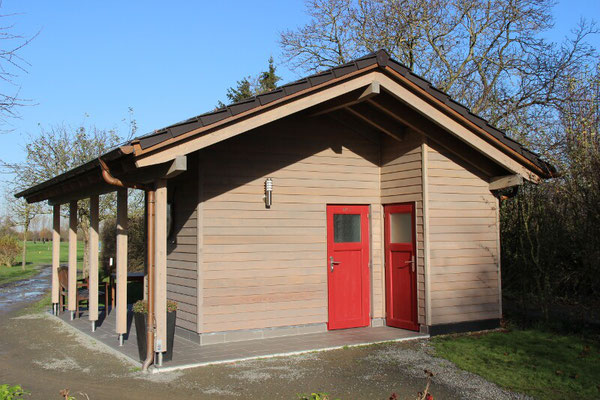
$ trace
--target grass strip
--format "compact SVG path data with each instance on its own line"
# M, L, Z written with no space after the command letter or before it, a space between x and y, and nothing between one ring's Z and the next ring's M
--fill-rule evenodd
M438 356L448 359L462 369L476 374L509 390L524 393L539 399L565 399L600 398L600 346L597 340L573 335L564 335L537 329L520 330L513 329L480 334L442 336L431 340Z

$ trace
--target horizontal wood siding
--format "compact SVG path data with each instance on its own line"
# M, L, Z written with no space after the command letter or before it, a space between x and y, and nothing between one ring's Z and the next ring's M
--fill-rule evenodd
M423 140L421 135L409 131L403 141L399 142L387 136L383 139L382 146L381 189L381 204L415 203L416 207L417 251L416 257L417 261L418 321L421 324L425 323L425 301L424 268L423 204L421 146ZM381 306L383 315L385 315L385 291L382 295L383 302ZM383 268L380 279L385 280ZM383 248L380 252L382 259L384 259ZM383 223L383 215L380 215L381 220ZM382 287L386 283L382 281Z
M498 242L497 200L489 190L488 178L482 175L464 162L435 144L431 144L428 154L429 220L432 324L439 324L496 318L500 315L498 272Z
M196 331L197 305L197 219L196 207L198 200L198 175L195 157L188 157L188 163L186 172L168 181L168 200L173 206L173 217L171 234L168 238L167 253L167 299L176 301L178 305L177 318L177 325L188 330Z
M326 118L315 118L291 119L255 130L204 150L200 153L205 167L203 191L203 332L262 328L327 322L326 204L373 204L373 215L379 219L379 138L362 136ZM273 206L267 210L263 201L264 182L267 177L273 178ZM375 222L373 229L374 248L381 248L379 227ZM381 299L377 297L374 301L380 311ZM377 296L382 297L378 287Z

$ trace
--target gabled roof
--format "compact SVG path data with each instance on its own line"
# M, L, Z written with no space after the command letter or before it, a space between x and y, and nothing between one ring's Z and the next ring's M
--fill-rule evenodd
M454 100L447 94L434 87L430 82L414 73L407 67L391 58L385 50L379 50L353 61L279 87L269 92L252 97L246 100L223 107L188 119L155 131L135 139L144 150L170 139L174 139L183 134L199 128L206 127L239 114L284 98L296 93L344 76L376 65L380 67L389 67L406 78L485 131L505 145L538 166L541 170L546 172L546 177L550 177L556 172L553 166L542 160L538 154L526 148L510 137L504 132L489 124L487 120L473 113L465 106Z
M449 95L435 88L430 82L414 73L407 67L392 59L386 51L380 50L353 61L281 86L271 91L188 119L136 138L101 156L105 160L115 160L122 157L137 157L136 147L145 152L162 151L161 147L184 138L196 130L215 127L230 120L234 121L242 114L247 114L255 111L259 112L270 105L291 99L298 95L348 77L365 72L379 70L390 70L402 77L434 99L444 107L458 114L489 136L501 150L514 158L520 157L529 163L536 169L535 173L542 177L550 178L557 172L553 166L541 159L539 155L529 150L490 124L484 119L470 112L468 108L452 99ZM40 197L40 192L98 168L98 159L89 162L17 194L15 196L29 199L33 196Z

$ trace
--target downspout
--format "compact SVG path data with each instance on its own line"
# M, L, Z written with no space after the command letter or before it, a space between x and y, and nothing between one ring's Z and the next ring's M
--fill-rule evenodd
M154 225L155 203L155 190L153 186L142 184L125 182L112 176L106 163L100 158L98 158L102 171L102 176L105 182L111 185L119 187L139 189L145 191L148 197L147 222L147 234L148 264L147 276L148 290L148 314L146 324L146 358L143 363L142 367L142 371L147 371L149 366L153 363L154 343L154 328L155 324L154 309L154 248L155 238Z
M148 198L147 223L148 273L147 271L148 299L148 315L146 327L147 332L146 337L146 358L143 363L142 367L142 371L146 371L153 361L154 349L154 329L155 325L154 312L154 260L155 256L154 252L155 234L154 224L155 210L155 189L147 190Z

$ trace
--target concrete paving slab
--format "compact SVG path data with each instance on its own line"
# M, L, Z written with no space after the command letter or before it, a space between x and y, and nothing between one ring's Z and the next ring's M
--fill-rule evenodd
M184 369L213 364L228 363L245 360L300 354L310 352L321 351L386 342L421 339L430 337L425 334L384 326L301 334L290 336L247 340L232 342L200 345L176 334L173 352L173 360L166 362L161 366L155 366L152 372L170 371ZM83 311L80 317L71 321L69 313L64 313L58 316L62 321L129 358L132 362L141 365L138 355L137 342L134 323L130 326L122 347L118 344L118 336L115 331L115 313L109 312L97 327L95 332L91 332L91 323L88 319L86 311Z

